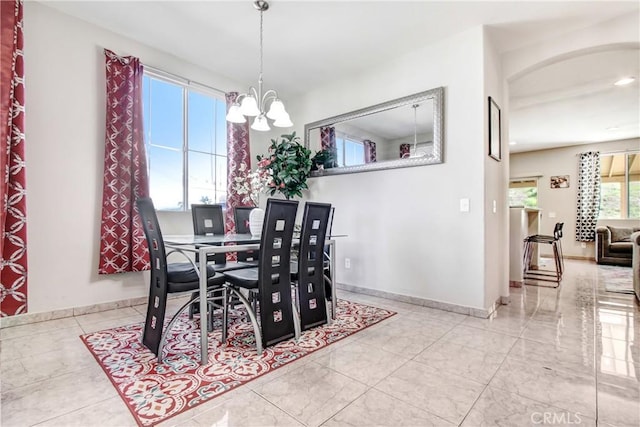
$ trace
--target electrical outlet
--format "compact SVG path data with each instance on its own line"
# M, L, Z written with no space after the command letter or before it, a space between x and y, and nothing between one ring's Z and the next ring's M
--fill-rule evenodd
M345 267L346 269L350 269L351 265L351 261L350 258L345 258Z
M581 248L586 248L586 243L584 242L581 243Z

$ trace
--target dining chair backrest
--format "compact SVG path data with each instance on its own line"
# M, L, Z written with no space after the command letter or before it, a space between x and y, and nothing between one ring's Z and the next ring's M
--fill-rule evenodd
M327 322L326 300L324 281L324 245L332 210L331 204L308 202L305 205L301 231L298 259L298 292L301 330L305 330L323 324Z
M236 233L241 234L250 234L249 224L249 220L250 214L254 207L235 207L234 210L234 219L235 223ZM237 253L237 260L241 262L252 261L257 261L259 258L259 250L254 250L252 251L242 251Z
M194 234L197 235L220 235L224 234L224 224L223 207L219 204L192 204L191 206Z
M259 282L258 280L262 339L265 347L290 338L295 335L291 294L291 284L290 269L291 249L298 202L290 200L268 199L265 214L262 231L258 272Z
M554 229L554 239L558 240L562 238L563 236L562 231L564 223L556 223Z
M250 233L249 224L249 220L250 214L254 207L234 207L234 218L236 233L241 234L245 234Z
M192 204L191 207L193 223L194 235L220 235L224 234L224 218L222 205L218 204ZM226 264L226 254L221 253L207 255L207 261L216 264ZM196 253L196 261L200 258Z
M148 198L137 198L136 203L142 222L144 232L147 242L151 267L150 288L148 303L148 307L143 336L143 344L149 348L157 354L162 335L168 290L166 253L161 231L152 199Z

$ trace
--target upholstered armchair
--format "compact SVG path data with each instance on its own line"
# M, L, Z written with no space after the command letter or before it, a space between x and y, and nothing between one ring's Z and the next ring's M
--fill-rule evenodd
M627 266L632 266L632 245L630 237L633 232L640 231L640 227L629 228L609 226L601 226L596 229L596 260L598 264L605 264Z

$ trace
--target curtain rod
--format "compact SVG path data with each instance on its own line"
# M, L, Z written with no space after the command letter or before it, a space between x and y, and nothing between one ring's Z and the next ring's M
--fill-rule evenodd
M171 80L177 83L184 84L191 86L198 87L211 91L223 96L227 93L219 89L196 82L177 75L155 67L147 65L143 63L144 70L159 77L169 80Z

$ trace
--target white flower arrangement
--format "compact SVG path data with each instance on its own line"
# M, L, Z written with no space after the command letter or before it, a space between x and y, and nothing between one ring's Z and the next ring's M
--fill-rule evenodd
M272 173L270 169L259 168L257 171L250 171L245 163L241 163L238 176L234 177L234 189L241 198L241 202L246 205L258 206L260 192L265 192L269 185L273 180Z

